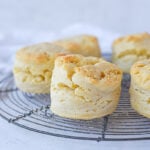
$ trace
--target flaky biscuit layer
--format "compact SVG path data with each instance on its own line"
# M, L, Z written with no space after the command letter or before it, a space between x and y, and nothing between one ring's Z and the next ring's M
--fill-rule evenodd
M140 114L145 116L146 117L150 118L150 60L143 60L135 63L131 68L131 80L130 95L130 99L132 107Z

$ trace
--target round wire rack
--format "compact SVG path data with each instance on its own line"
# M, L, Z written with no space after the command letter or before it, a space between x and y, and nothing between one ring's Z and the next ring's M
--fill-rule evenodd
M17 89L15 85L12 73L5 75L0 78L0 116L6 120L10 123L32 131L58 137L68 138L75 139L84 140L107 141L135 140L139 140L150 139L150 120L144 117L139 115L130 107L129 96L128 92L130 83L130 78L128 74L124 75L122 83L122 90L119 104L116 111L112 114L108 116L102 118L90 120L89 121L77 120L63 118L53 114L49 109L50 103L50 95L44 95L30 94L24 93ZM104 54L105 58L109 59L111 54Z

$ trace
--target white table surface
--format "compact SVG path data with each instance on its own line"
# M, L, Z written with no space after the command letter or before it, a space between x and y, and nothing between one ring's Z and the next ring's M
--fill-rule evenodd
M35 150L33 149L40 150L92 150L96 150L100 149L105 150L105 149L114 150L125 150L129 149L134 150L134 149L138 150L139 149L143 150L150 149L150 141L129 141L113 142L109 142L101 141L103 142L89 141L83 141L67 139L55 137L38 133L24 129L9 123L0 117L0 150ZM11 34L4 36L0 33L0 72L5 71L11 70L12 64L12 57L14 56L16 49L20 47L21 45L25 45L42 41L50 41L50 39L56 38L56 35L53 33L47 35L46 33L40 33L42 34L36 36L36 38L31 38L32 37L30 36L35 34L28 35L24 33L31 33L29 32L25 32L19 31L17 32L12 32L15 33L14 37L10 36ZM110 52L110 45L113 39L114 38L120 34L115 34L115 35L110 33L94 27L77 24L72 26L67 29L65 29L61 32L59 37L66 35L84 33L88 33L97 35L99 37L102 49L104 48L109 51L105 52ZM9 43L13 45L9 46L5 43ZM5 50L7 50L7 53L5 53ZM33 40L28 40L31 39Z
M67 139L55 137L38 133L24 129L9 123L1 118L0 119L0 150L78 150L76 149L83 150L99 150L97 149L108 150L132 150L136 149L137 150L148 150L150 146L150 141L133 141L113 142L107 142L101 141L103 142L89 141L84 141Z

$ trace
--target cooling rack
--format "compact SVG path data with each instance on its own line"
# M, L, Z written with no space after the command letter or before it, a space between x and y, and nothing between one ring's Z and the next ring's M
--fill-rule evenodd
M106 116L102 118L86 121L80 120L75 120L63 118L53 114L49 109L50 103L50 95L42 95L30 94L24 93L18 90L15 85L12 73L4 75L0 79L0 116L6 120L10 123L29 130L40 133L58 137L74 139L83 140L108 141L134 140L146 140L150 139L150 120L137 114L130 106L129 99L129 95L128 91L129 89L130 79L129 75L125 74L123 78L122 85L122 89L120 101L116 111L112 115ZM104 54L104 57L109 60L111 54Z

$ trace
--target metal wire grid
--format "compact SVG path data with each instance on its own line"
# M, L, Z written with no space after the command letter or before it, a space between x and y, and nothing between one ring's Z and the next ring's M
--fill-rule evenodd
M0 84L0 116L9 122L16 125L29 130L45 134L59 137L75 139L84 140L107 141L133 140L139 140L150 139L150 120L139 115L130 107L128 90L130 82L129 75L124 75L124 78L122 82L122 91L119 105L118 105L117 109L113 114L99 119L95 119L87 121L77 120L68 119L57 116L52 113L49 108L50 104L50 95L37 95L24 93L18 90L15 86L12 74L10 74L4 77L6 78L1 79ZM105 55L106 58L110 57L110 55Z

